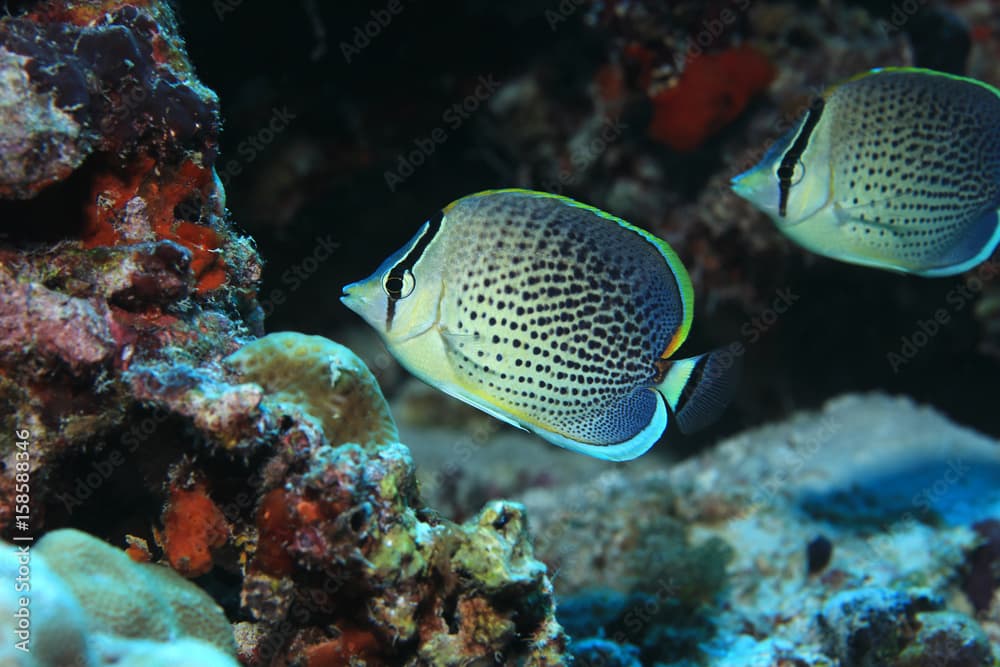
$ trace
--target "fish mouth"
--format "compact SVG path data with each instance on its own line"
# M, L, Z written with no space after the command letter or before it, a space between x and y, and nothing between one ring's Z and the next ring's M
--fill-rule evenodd
M736 176L735 176L730 179L730 186L734 193L745 199L749 199L752 194L752 189L746 184L746 179L748 172L744 172Z
M363 300L358 296L357 291L358 283L352 283L343 287L340 299L342 303L350 308L354 309L353 306L358 304ZM355 293L351 293L353 289Z
M761 163L759 163L743 171L730 178L730 187L738 194L743 197L747 198L752 197L754 193L771 185L770 172L769 168Z

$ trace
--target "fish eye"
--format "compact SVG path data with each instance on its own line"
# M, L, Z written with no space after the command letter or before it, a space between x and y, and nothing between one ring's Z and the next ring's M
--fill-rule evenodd
M402 299L408 297L413 291L415 287L415 280L410 269L404 269L401 273L394 269L385 274L383 278L383 289L390 298L395 299Z
M775 174L779 181L787 181L789 186L794 186L801 182L805 174L805 167L802 161L798 160L795 165L791 168L784 166L779 166L776 171Z

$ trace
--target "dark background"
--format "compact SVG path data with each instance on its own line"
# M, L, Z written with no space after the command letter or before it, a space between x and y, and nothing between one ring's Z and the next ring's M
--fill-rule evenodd
M388 3L230 2L179 2L181 28L200 79L220 95L224 119L220 172L228 159L248 153L248 141L266 127L276 109L286 109L295 116L287 128L241 164L243 171L228 182L228 207L237 226L253 236L267 264L261 294L268 307L267 330L300 330L343 340L348 330L366 331L337 298L343 285L366 276L436 209L465 194L494 187L542 187L520 161L511 136L486 107L469 116L393 193L386 187L385 172L398 166L399 156L441 124L442 111L471 92L484 72L506 84L529 72L545 83L545 95L560 101L558 108L590 112L586 89L619 40L612 27L588 24L588 5L574 12L553 32L544 13L559 3L399 1L403 10L347 63L340 46ZM688 449L744 427L817 405L843 392L877 390L905 394L938 407L960 422L1000 436L1000 410L996 409L997 360L982 351L990 346L989 321L972 317L973 301L957 313L947 299L963 278L929 280L839 264L790 247L765 282L749 271L744 279L755 298L730 301L709 311L704 305L715 300L701 287L692 337L682 352L691 354L735 340L747 342L745 327L770 303L776 286L790 288L802 298L747 350L745 379L735 406L721 424L680 447ZM642 101L630 106L631 130L622 145L650 151L672 176L673 198L691 203L724 166L720 150L747 132L748 120L742 118L693 155L678 155L663 147L651 147L641 128L652 112ZM919 64L961 68L962 62L928 62L941 52L941 31L961 42L963 29L936 15L916 18L908 27ZM886 358L940 308L948 310L952 318L912 360L894 372ZM312 255L319 237L332 237L339 246L334 256L292 291L285 273ZM605 208L601 186L583 181L564 193ZM697 255L686 247L677 249L693 273ZM277 288L288 300L272 308L268 296ZM773 103L766 96L752 105L746 116ZM657 221L632 218L634 224L655 228ZM780 236L773 227L760 226L761 234ZM813 11L816 3L802 2L803 11Z

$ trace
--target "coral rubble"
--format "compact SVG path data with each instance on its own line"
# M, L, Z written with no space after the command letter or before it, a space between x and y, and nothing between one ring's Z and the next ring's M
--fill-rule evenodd
M1000 639L996 517L1000 511L1000 443L955 425L936 412L906 399L871 394L845 396L828 402L822 410L742 433L691 459L671 464L650 459L643 467L573 468L573 457L546 456L542 446L514 434L503 436L503 449L488 442L477 447L466 474L519 468L508 452L540 450L525 459L553 470L567 467L577 472L519 491L532 519L536 554L553 570L559 621L571 638L570 651L582 661L630 664L632 654L643 664L696 664L723 667L906 665L993 666ZM418 463L439 462L438 442L419 435L428 428L399 423ZM453 491L446 485L428 483L423 486L431 505L452 503ZM515 485L516 478L494 472L493 477Z
M697 660L706 665L908 665L992 666L1000 637L993 580L986 563L996 563L990 520L1000 512L999 443L952 424L929 409L881 394L834 399L820 412L744 433L693 459L667 469L607 472L586 483L529 491L523 496L539 536L536 546L540 557L561 573L555 581L561 619L574 641L602 636L626 647L637 646L644 661ZM819 533L832 544L825 569L809 574L806 547ZM652 550L654 525L665 536L674 535ZM704 599L692 598L688 585L696 581ZM707 548L713 538L726 543L725 551ZM685 546L684 534L697 538L695 547ZM725 570L713 570L713 562L726 564Z

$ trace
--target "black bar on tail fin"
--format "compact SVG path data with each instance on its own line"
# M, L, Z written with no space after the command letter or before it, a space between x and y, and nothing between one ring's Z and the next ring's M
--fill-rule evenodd
M699 430L716 421L735 396L742 370L742 355L736 355L723 348L700 356L697 361L674 409L675 417L682 433L689 434Z

